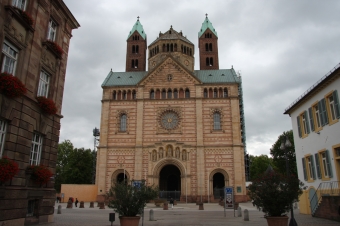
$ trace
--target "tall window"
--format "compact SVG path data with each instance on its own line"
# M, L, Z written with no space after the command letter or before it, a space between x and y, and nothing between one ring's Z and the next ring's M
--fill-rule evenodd
M40 76L38 91L37 96L42 96L47 97L48 95L49 86L50 78L49 73L48 75L45 71L41 71Z
M228 97L228 92L227 88L224 88L223 95L224 98Z
M120 117L120 131L122 132L126 132L127 124L127 116L126 114L122 114Z
M28 200L27 211L26 216L37 216L38 210L38 200L36 199L34 200Z
M213 97L216 98L217 98L217 91L216 87L213 91Z
M12 0L12 5L22 10L25 10L26 4L26 0Z
M151 90L150 93L150 99L155 99L155 94L154 90Z
M307 157L306 158L307 162L308 180L312 180L316 179L315 174L314 161L313 156L309 156Z
M176 88L174 91L174 98L177 99L178 97L178 92Z
M214 130L220 130L221 128L221 116L219 112L215 112L213 115L214 125Z
M302 117L303 130L304 134L307 134L307 120L305 114L303 114Z
M51 19L50 19L48 27L48 31L47 38L48 40L55 41L56 35L57 25L55 21Z
M185 98L190 98L190 93L189 89L186 89L185 92Z
M172 98L172 92L169 88L167 98L170 99Z
M162 90L162 99L166 99L166 90Z
M15 71L16 63L17 59L18 51L15 47L11 45L7 42L5 41L3 44L2 52L3 54L3 58L1 72L6 72L14 75Z
M330 114L332 121L335 120L336 120L336 115L335 104L334 100L333 95L330 95L328 98L328 103L330 108L329 111L330 109Z
M316 105L314 107L315 119L317 127L318 128L322 127L321 126L321 121L319 107L320 106Z
M7 124L6 121L2 120L0 120L0 157L2 156L4 148L5 138Z
M304 138L307 137L310 132L310 127L309 127L307 111L302 112L297 118L297 120L299 136L300 137Z
M40 163L42 147L42 140L43 140L42 136L36 133L34 133L33 136L31 149L30 158L30 165L39 165Z
M204 89L204 98L207 98L208 96L208 94L207 89Z
M329 173L327 165L328 165L327 162L326 154L324 151L322 154L321 152L322 162L324 175L327 179L329 177Z

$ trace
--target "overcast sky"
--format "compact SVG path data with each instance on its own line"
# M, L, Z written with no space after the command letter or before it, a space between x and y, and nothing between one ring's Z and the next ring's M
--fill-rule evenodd
M270 149L281 133L292 129L289 115L283 115L284 110L296 99L318 80L340 62L340 26L340 0L301 0L297 1L277 0L212 0L208 1L194 0L128 0L124 1L108 0L63 0L82 27L73 31L69 52L65 89L62 112L60 143L69 138L76 148L93 148L93 128L100 126L102 83L111 69L116 72L125 72L126 50L126 39L138 16L147 36L147 45L154 41L160 32L167 32L171 25L177 32L181 31L195 46L195 70L199 70L198 33L207 13L209 18L218 34L219 62L220 69L230 69L232 65L242 75L243 83L247 145L247 150L251 155L269 154Z

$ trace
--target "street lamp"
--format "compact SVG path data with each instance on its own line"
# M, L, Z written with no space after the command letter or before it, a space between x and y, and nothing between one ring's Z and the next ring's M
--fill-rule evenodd
M286 165L286 170L287 178L289 175L289 163L287 155L288 147L289 149L292 145L288 138L288 136L284 136L283 141L281 144L280 149L284 151L285 155ZM289 224L289 226L297 226L297 223L294 218L293 207L291 202L290 206L291 218Z

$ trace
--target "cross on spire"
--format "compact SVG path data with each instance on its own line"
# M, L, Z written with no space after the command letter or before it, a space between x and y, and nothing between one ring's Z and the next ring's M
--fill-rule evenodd
M137 17L138 22L140 17L138 16L137 16Z
M205 16L206 14L206 19L208 15L206 12Z

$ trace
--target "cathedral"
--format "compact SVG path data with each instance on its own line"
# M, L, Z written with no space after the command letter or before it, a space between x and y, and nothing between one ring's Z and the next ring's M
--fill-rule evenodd
M198 32L200 70L194 70L194 44L183 35L182 31L178 32L172 26L164 33L160 32L156 40L147 46L147 36L139 19L135 23L127 38L126 59L126 72L109 72L102 85L103 90L100 131L100 141L97 154L96 185L98 186L98 195L104 195L114 183L126 180L144 181L148 185L157 185L160 190L159 196L166 199L173 198L182 202L214 202L224 195L223 188L227 186L234 187L235 202L246 201L245 132L243 106L242 82L240 75L233 69L220 69L218 55L218 35L207 15Z

